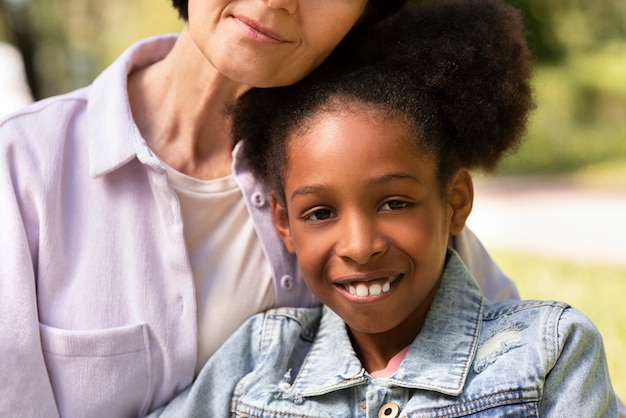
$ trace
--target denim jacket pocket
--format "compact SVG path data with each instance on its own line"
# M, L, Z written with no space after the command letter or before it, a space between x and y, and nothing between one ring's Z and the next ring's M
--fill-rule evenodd
M55 396L60 415L64 417L125 417L138 416L147 412L152 383L151 357L147 324L136 324L113 328L94 330L67 330L56 328L40 323L41 344L50 380Z

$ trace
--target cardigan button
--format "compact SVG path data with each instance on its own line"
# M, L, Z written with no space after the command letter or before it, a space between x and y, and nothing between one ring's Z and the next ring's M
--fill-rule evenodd
M286 290L290 290L293 286L294 285L292 276L288 275L284 275L280 280L280 285L282 289Z
M398 417L400 413L400 409L398 405L395 403L391 402L386 404L381 407L378 414L378 418L396 418Z
M255 207L259 208L264 206L266 202L265 196L260 192L256 192L251 195L251 200L252 202Z

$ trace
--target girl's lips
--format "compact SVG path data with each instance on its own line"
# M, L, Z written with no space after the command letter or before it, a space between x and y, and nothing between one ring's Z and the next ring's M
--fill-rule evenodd
M391 290L393 283L403 277L403 275L395 275L393 276L381 277L374 279L357 279L343 280L334 284L352 299L356 299L360 301L368 301L382 297Z
M242 30L250 37L258 41L268 43L275 43L275 44L287 42L281 35L255 21L244 16L233 16L232 17L235 23L237 23Z
M360 283L355 286L351 284L346 287L351 295L360 297L373 296L377 296L382 293L386 293L390 291L391 287L390 280L386 280L381 283L376 282Z

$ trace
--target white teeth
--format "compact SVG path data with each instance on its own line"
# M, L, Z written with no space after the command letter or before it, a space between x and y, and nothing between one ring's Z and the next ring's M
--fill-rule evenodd
M378 282L370 284L360 283L356 285L350 284L346 285L347 290L351 295L360 297L373 296L377 296L383 293L389 292L391 288L390 284L391 280L389 279L383 283Z
M372 284L369 288L369 294L373 296L374 296L378 295L382 293L382 288L380 284Z
M368 296L369 292L368 287L364 284L358 284L356 288L356 290L357 296L362 297Z

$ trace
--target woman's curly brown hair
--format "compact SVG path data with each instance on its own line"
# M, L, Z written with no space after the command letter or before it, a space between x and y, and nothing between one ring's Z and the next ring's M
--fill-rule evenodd
M416 140L416 146L429 151L437 158L440 184L445 187L450 175L460 167L490 171L495 169L506 152L516 149L525 132L528 116L534 106L531 87L532 67L521 16L518 10L500 0L433 0L406 9L396 17L370 29L345 43L316 71L295 86L267 89L253 89L241 97L234 109L233 132L236 140L245 139L244 156L257 177L281 193L283 176L286 167L285 142L290 135L302 128L317 114L338 109L337 104L361 103L378 110L383 116L402 115ZM360 42L358 36L366 36L371 42Z

